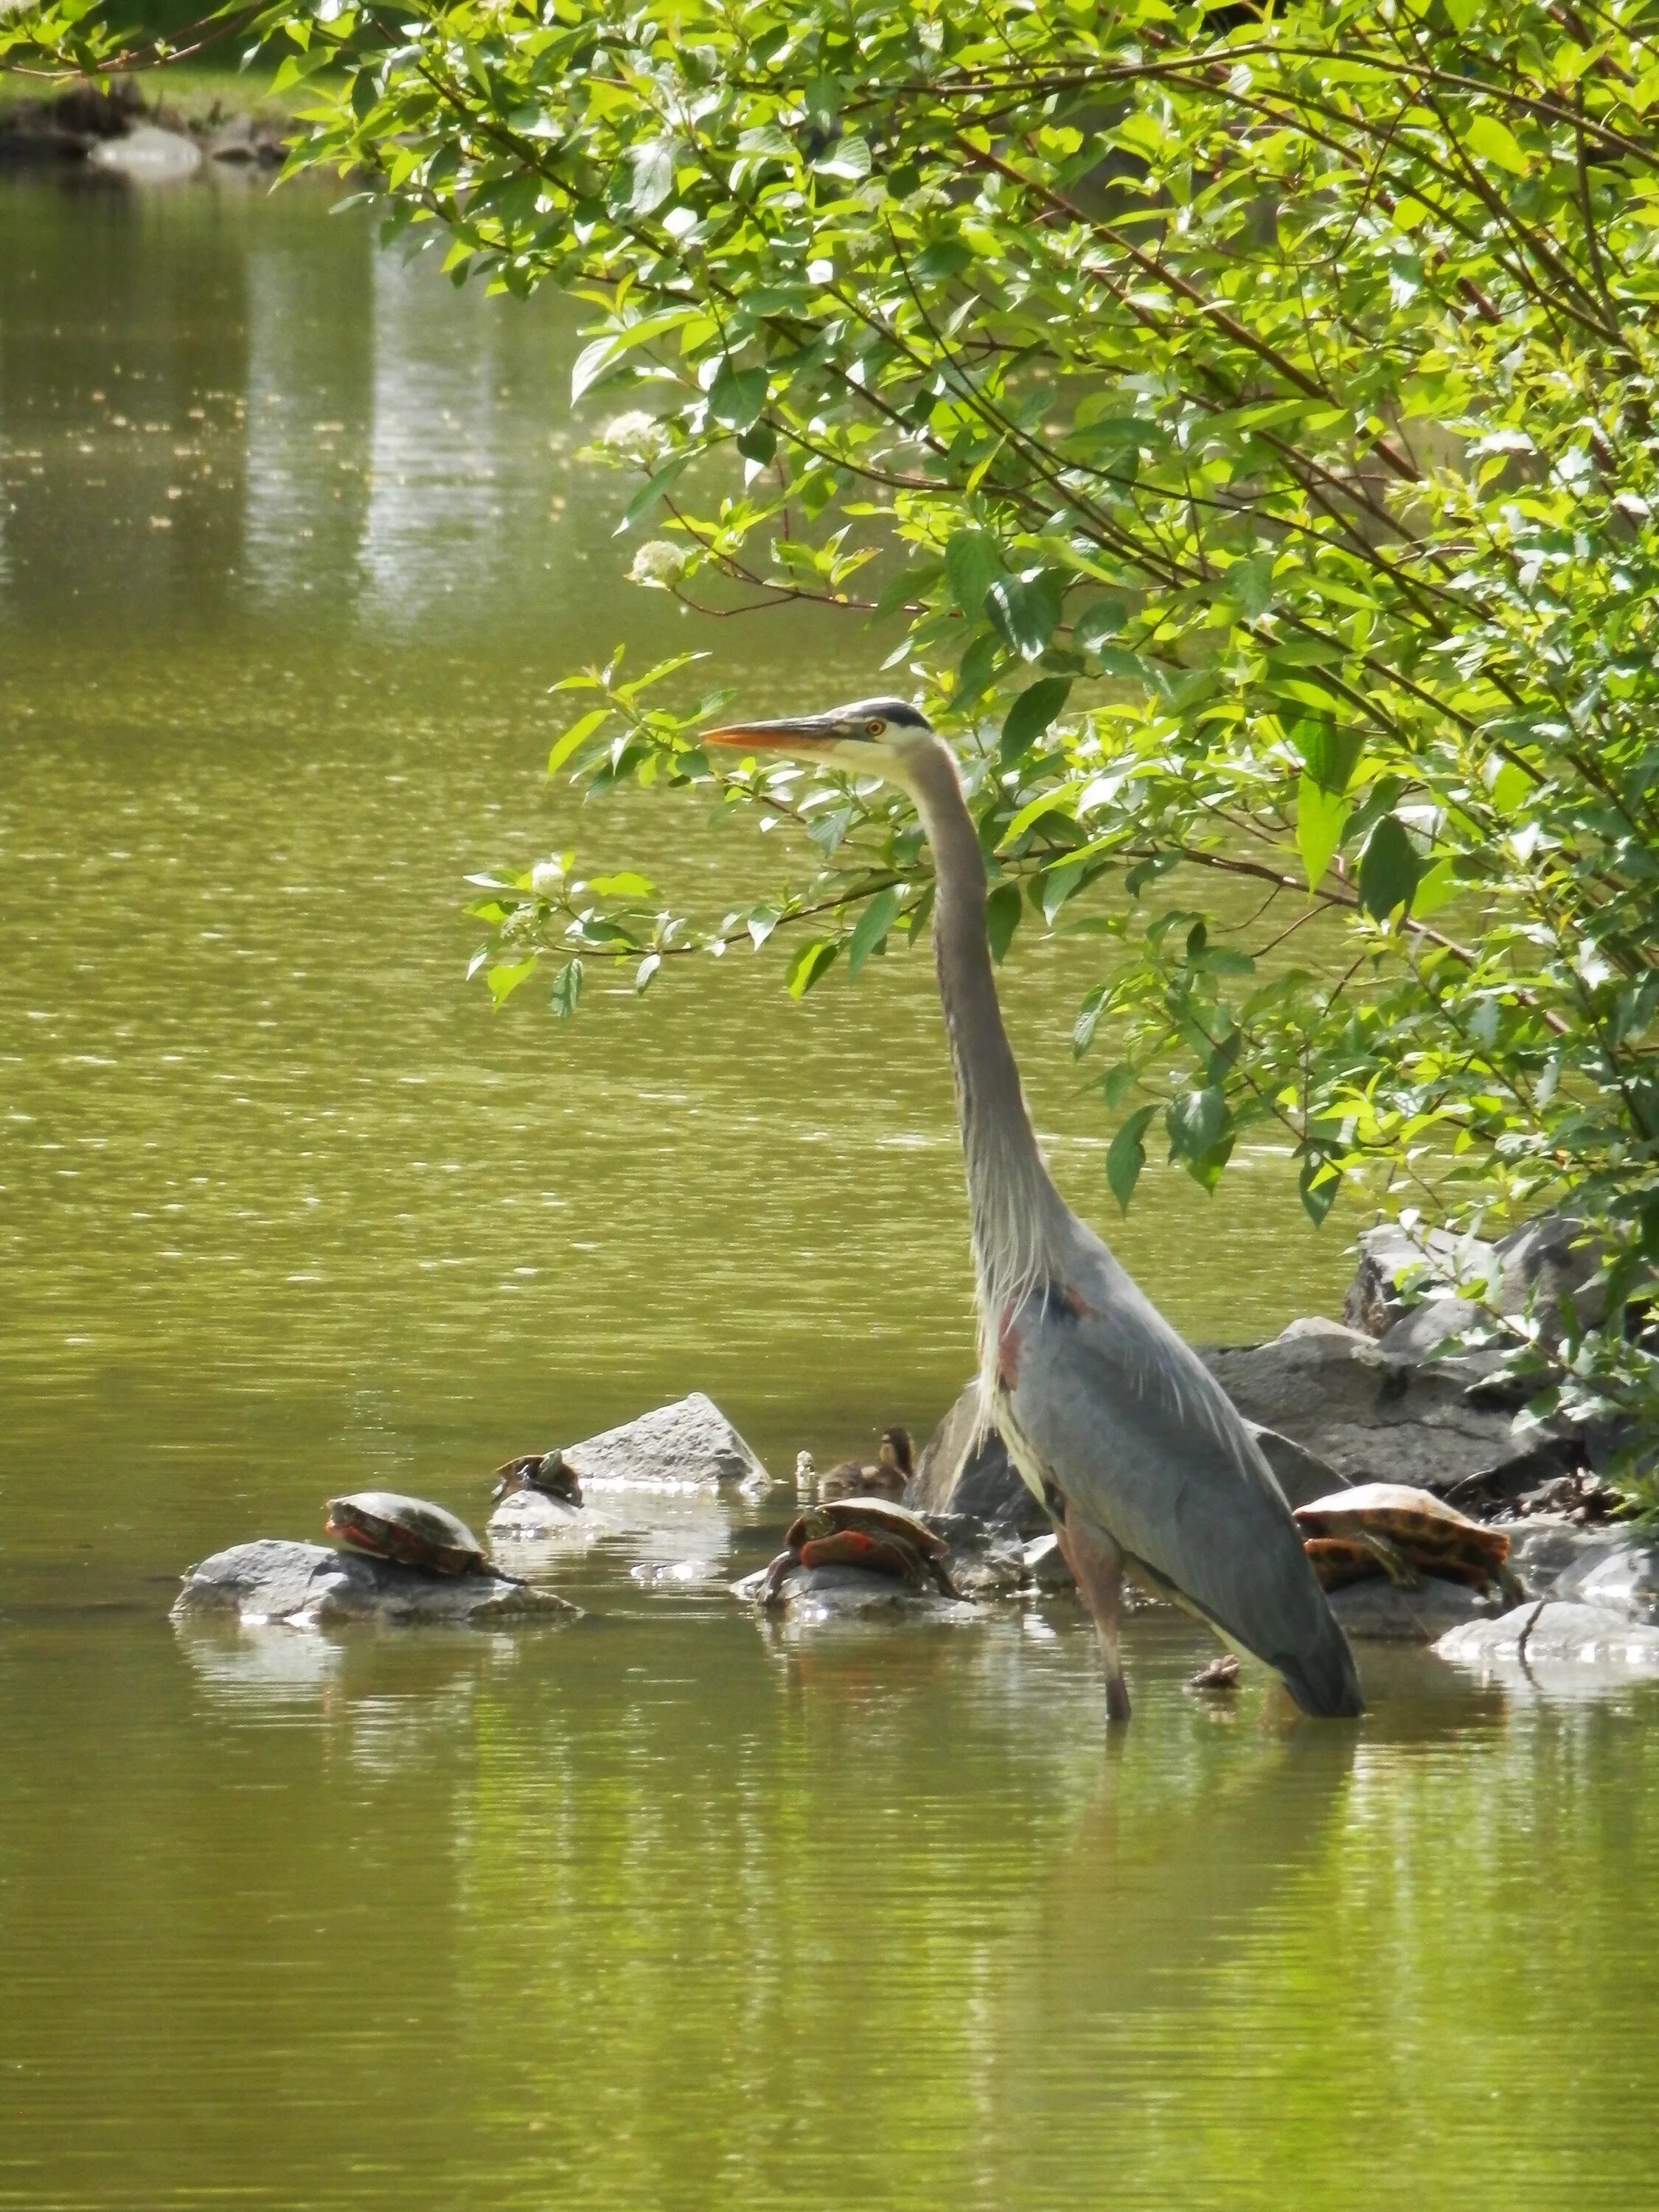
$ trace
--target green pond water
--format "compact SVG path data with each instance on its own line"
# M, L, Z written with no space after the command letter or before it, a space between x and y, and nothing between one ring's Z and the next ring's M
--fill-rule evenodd
M1130 1625L1137 1722L1109 1747L1087 1627L1063 1604L948 1630L769 1636L720 1589L645 1590L630 1567L699 1556L733 1574L768 1555L790 1500L604 1498L600 1532L548 1571L589 1617L544 1635L182 1633L167 1611L187 1562L253 1534L316 1534L327 1492L373 1481L433 1495L481 1522L493 1463L703 1388L777 1471L863 1446L896 1417L924 1433L956 1394L971 1357L963 1206L945 1066L926 956L895 957L789 1006L775 957L672 964L647 1001L600 989L568 1028L526 991L499 1015L465 980L465 872L573 845L592 866L639 865L715 908L783 866L686 799L635 795L580 811L541 776L561 673L624 636L637 656L697 643L760 711L872 689L886 642L837 619L693 626L668 600L619 585L621 480L585 465L563 400L578 325L562 305L486 302L389 258L323 194L200 185L155 194L9 183L0 199L0 2207L87 2208L1630 2208L1658 2203L1659 1702L1650 1690L1559 1703L1470 1682L1426 1658L1364 1656L1372 1711L1358 1728L1289 1723L1254 1689L1221 1709L1182 1692L1204 1640L1162 1613ZM1106 1222L1103 1121L1066 1048L1088 957L1077 945L1017 947L1005 984L1035 1110L1063 1184L1190 1335L1244 1341L1340 1298L1347 1231L1306 1227L1281 1158L1254 1156L1214 1199L1155 1173L1127 1224Z

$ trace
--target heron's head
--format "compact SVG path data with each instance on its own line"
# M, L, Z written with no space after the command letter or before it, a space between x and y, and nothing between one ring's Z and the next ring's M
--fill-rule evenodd
M921 756L937 749L939 743L926 716L908 702L896 697L879 696L850 702L819 714L775 720L735 722L703 733L702 743L756 753L778 753L812 762L830 763L857 775L878 775L905 783L910 766Z

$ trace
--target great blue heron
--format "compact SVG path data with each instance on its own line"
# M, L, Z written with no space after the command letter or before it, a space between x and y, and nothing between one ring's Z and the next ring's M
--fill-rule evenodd
M995 992L986 921L988 881L981 850L950 750L914 706L879 696L801 718L733 723L705 733L705 743L810 759L897 783L913 796L934 856L937 890L933 925L939 987L954 1066L976 1275L982 1415L1001 1432L1023 1479L1044 1503L1094 1622L1104 1658L1109 1719L1126 1721L1131 1710L1118 1647L1123 1571L1205 1620L1227 1644L1274 1668L1303 1709L1321 1716L1355 1715L1364 1709L1352 1657L1308 1561L1285 1501L1251 1435L1214 1378L1055 1189L1035 1138Z

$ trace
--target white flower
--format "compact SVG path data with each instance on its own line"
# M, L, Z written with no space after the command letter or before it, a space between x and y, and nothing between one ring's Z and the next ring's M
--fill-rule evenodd
M537 862L531 870L530 883L532 892L540 896L550 897L556 896L562 891L564 883L564 871L558 860L550 859Z
M678 546L666 540L651 540L641 545L636 551L629 573L629 580L654 588L667 588L678 582L686 568L686 555Z
M671 440L664 424L644 410L633 410L615 417L601 432L597 444L607 459L648 471L659 467L671 449Z

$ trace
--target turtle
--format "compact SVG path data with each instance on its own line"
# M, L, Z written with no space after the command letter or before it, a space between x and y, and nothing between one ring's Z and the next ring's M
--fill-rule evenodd
M528 1454L512 1458L495 1469L491 1500L498 1504L508 1494L521 1491L535 1491L568 1505L582 1507L584 1500L578 1474L556 1448L544 1454Z
M770 1563L759 1593L759 1603L767 1607L781 1602L784 1580L792 1568L840 1565L857 1566L924 1587L930 1581L947 1596L958 1595L943 1562L949 1546L916 1515L887 1498L851 1497L821 1502L800 1513L786 1531L785 1547Z
M877 1459L873 1463L848 1459L827 1472L819 1480L819 1497L825 1500L838 1500L854 1497L900 1497L912 1476L914 1468L914 1449L908 1431L898 1425L885 1429L881 1435Z
M438 1574L453 1577L479 1571L494 1571L480 1542L465 1523L441 1506L402 1494L381 1491L365 1491L329 1499L326 1510L325 1534L356 1551Z
M1382 1572L1401 1587L1416 1588L1423 1572L1483 1590L1494 1581L1507 1587L1509 1540L1501 1531L1472 1520L1430 1492L1401 1485L1373 1482L1333 1493L1296 1509L1294 1517L1304 1533L1304 1547L1322 1586L1328 1589Z

